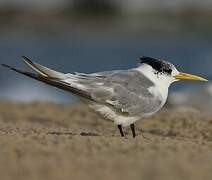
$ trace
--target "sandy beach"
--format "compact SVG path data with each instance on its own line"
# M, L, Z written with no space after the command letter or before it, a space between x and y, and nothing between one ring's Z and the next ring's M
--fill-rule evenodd
M0 102L0 174L2 180L9 180L13 179L20 180L63 180L72 179L76 180L81 179L104 180L126 179L175 180L201 180L212 179L212 116L202 114L197 111L164 110L148 119L140 121L136 124L136 128L138 136L134 140L129 129L125 129L127 136L126 138L121 138L118 131L112 122L105 121L82 104L62 105L46 103L38 103L22 104L7 102Z

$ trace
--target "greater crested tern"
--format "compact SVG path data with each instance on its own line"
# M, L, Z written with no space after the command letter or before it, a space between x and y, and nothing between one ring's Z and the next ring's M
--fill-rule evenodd
M106 119L114 121L120 132L121 136L125 136L122 127L130 126L134 137L136 136L134 123L138 120L149 116L160 110L165 104L167 99L169 86L174 82L181 80L189 80L208 81L201 77L190 74L179 72L174 65L166 61L145 56L141 57L139 66L135 68L124 70L119 70L100 72L90 74L80 73L69 73L65 74L60 72L55 71L32 61L23 55L22 59L27 65L33 69L36 73L33 73L20 70L4 64L1 65L29 77L45 83L70 92L77 96L90 107L101 115Z

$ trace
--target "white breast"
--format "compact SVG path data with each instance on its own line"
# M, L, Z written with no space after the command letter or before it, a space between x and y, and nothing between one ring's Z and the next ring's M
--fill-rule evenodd
M151 94L154 94L152 95L156 97L156 98L161 100L161 103L159 107L155 111L150 114L147 115L151 115L160 110L165 104L167 100L168 94L168 88L162 88L157 86L153 86L148 89Z
M161 98L162 102L162 106L164 105L167 99L168 95L168 90L171 84L174 82L172 77L170 76L171 77L161 74L155 74L155 73L152 67L148 65L142 65L135 69L140 72L150 79L154 84L154 86L150 87L148 90L155 96Z

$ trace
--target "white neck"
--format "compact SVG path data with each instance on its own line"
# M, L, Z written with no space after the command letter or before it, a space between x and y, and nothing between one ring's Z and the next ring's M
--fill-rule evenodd
M162 102L161 104L161 108L165 103L166 102L168 95L168 91L169 87L174 81L174 79L170 76L163 74L159 74L155 73L155 70L150 66L146 64L142 64L142 65L135 69L136 70L140 72L148 78L153 82L155 86L150 87L148 90L153 94L158 97L161 97Z
M173 83L173 79L165 75L155 74L155 73L152 67L146 64L144 64L140 66L135 69L137 70L143 74L151 80L155 85L156 86L163 89L163 90L166 89L168 90L169 86Z
M144 75L151 80L154 84L155 85L149 88L148 87L149 92L150 92L156 96L161 98L162 102L160 108L159 106L158 111L165 103L167 99L168 95L168 91L169 87L172 83L176 81L175 78L173 78L174 75L179 73L176 68L173 68L173 70L172 75L169 75L157 73L156 72L151 66L146 64L142 64L142 65L135 69Z

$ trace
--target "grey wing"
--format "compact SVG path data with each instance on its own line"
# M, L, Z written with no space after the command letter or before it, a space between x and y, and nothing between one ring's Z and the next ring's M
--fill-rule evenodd
M82 89L88 93L93 101L100 103L109 105L117 111L123 113L127 113L132 116L139 116L145 113L149 113L154 111L159 106L161 102L157 99L149 92L148 88L154 85L149 79L139 72L135 70L122 70L120 71L114 71L104 72L92 74L81 74L77 73L75 76L77 77L76 84Z
M37 80L45 83L59 88L73 93L79 96L102 104L106 104L110 106L116 110L120 112L127 113L133 116L134 115L136 116L144 113L152 112L157 105L155 98L149 93L148 88L152 86L152 82L147 79L144 75L135 70L130 70L110 71L92 74L82 74L78 73L74 74L66 74L55 71L32 61L24 56L23 61L33 69L37 73L33 73L20 70L7 65L2 65L5 67L24 75Z

